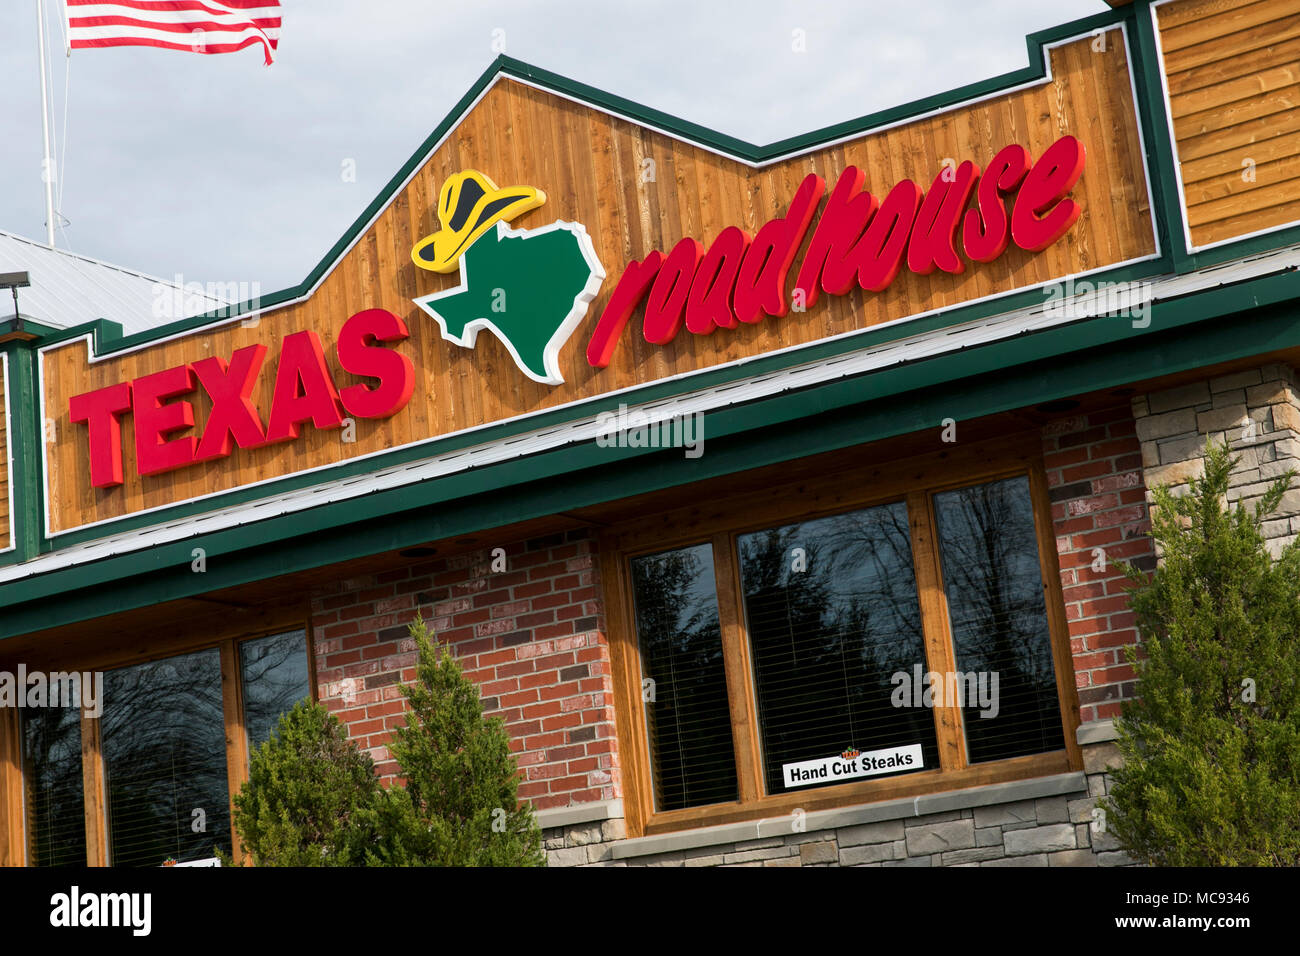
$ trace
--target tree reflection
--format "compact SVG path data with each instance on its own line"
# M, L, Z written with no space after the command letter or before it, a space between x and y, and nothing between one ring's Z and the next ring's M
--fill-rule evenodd
M906 505L898 503L740 536L739 545L747 627L753 656L769 792L784 791L782 764L830 756L850 745L866 750L922 743L925 767L938 763L933 716L927 709L893 707L891 675L926 662L912 559Z
M37 866L85 866L86 859L81 748L81 712L77 707L25 709L22 714L25 798L26 802L29 864Z
M641 644L644 676L654 682L643 695L652 760L657 810L667 810L737 799L736 770L718 615L711 545L707 544L634 559L632 569L637 630Z
M970 761L975 762L1059 749L1064 745L1028 480L1021 477L936 494L935 505L940 550L958 669L999 674L999 704L996 718L981 718L977 706L963 709Z
M239 646L243 692L245 726L250 749L269 739L281 715L292 709L297 702L310 695L308 664L305 631L299 631L244 642Z
M157 866L170 856L182 861L211 857L215 845L230 850L226 754L219 651L214 649L111 671L105 675L105 704L101 727L107 793L111 860L117 866Z

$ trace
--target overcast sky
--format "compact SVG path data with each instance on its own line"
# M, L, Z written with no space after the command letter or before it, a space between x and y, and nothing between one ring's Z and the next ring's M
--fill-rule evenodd
M63 248L159 276L183 275L186 281L259 282L266 293L299 283L484 70L501 47L511 56L752 143L764 144L1025 66L1025 34L1105 10L1104 0L914 0L910 2L715 0L490 2L446 3L429 0L282 0L284 26L277 62L265 68L260 49L210 56L153 49L78 49L69 60L62 54L61 0L46 0L51 20L56 131L66 151L60 210L69 223L57 239ZM4 144L0 152L0 229L45 240L35 0L5 0L0 6L0 70ZM339 175L347 159L356 163L356 183ZM70 67L66 131L63 123L65 70ZM804 52L793 50L794 30L803 30Z

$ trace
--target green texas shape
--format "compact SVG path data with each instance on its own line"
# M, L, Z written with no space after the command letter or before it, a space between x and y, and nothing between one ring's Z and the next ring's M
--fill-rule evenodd
M440 324L443 338L471 349L480 330L490 329L508 349L520 370L537 382L554 385L564 383L558 364L559 351L582 319L606 276L583 224L558 221L542 228L513 230L502 221L474 242L459 260L460 285L414 302Z

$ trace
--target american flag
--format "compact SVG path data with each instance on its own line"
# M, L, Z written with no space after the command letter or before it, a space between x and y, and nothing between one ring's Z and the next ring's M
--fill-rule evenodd
M278 45L281 23L279 0L67 0L70 48L125 46L150 46L209 54L233 52L257 44L262 45L268 66Z

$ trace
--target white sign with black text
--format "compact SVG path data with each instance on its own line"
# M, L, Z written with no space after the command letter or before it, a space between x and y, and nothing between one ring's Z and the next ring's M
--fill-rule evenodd
M923 766L922 749L920 744L860 753L846 750L842 755L787 764L782 767L786 787L797 787L837 780L845 780L903 770L919 769Z

